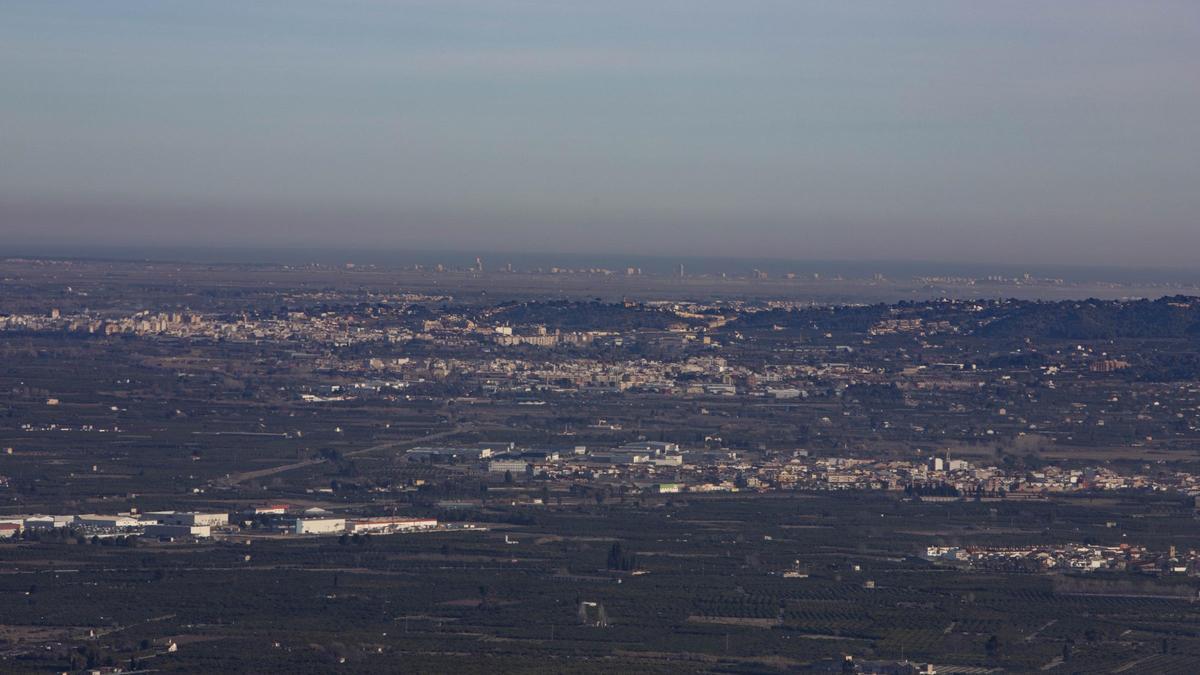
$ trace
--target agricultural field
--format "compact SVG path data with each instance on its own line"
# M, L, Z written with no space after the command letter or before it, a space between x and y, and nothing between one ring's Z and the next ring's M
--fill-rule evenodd
M991 573L933 565L914 554L934 542L992 545L1031 535L1049 542L1105 537L1157 544L1194 542L1194 519L1182 509L1145 522L1134 504L919 504L884 498L728 496L553 507L486 507L460 516L489 524L487 530L365 537L245 539L184 546L139 542L130 545L47 539L0 545L0 595L4 600L4 669L22 672L65 667L82 656L66 646L86 633L94 662L143 665L167 672L257 672L284 664L298 672L325 672L334 664L348 672L368 672L401 661L432 670L603 670L788 671L827 658L905 659L937 664L941 673L964 667L1071 672L1130 667L1184 673L1200 654L1200 608L1192 579L1120 574L1067 575ZM632 570L613 569L610 557L614 543L636 559ZM1116 531L1101 524L1115 518L1131 524ZM933 520L945 534L918 532ZM783 576L799 565L806 577Z

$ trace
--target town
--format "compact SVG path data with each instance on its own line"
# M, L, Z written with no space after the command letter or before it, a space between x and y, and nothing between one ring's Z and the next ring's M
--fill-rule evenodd
M596 658L608 670L647 670L690 657L724 669L930 673L1135 668L1185 672L1200 647L1186 627L1200 620L1197 524L1200 490L1200 361L1194 358L1200 303L1181 286L1163 285L1146 300L1123 297L1146 288L1113 283L1105 299L1068 297L1103 287L1035 277L862 279L581 270L253 266L12 259L0 263L0 591L9 610L0 625L0 669L38 672L68 668L236 671L263 664L387 671L389 659L472 670L469 661L445 652L491 645L500 668L522 669L546 654L577 666ZM978 294L980 288L1063 294L1070 299L1034 300ZM280 633L276 614L283 606L306 617L300 631Z

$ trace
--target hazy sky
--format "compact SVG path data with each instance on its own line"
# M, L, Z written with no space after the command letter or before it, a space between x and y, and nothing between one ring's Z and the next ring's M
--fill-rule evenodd
M472 0L0 1L0 249L44 242L317 246L664 253L850 259L907 259L1192 265L1200 248L1200 2L1139 0L934 1Z

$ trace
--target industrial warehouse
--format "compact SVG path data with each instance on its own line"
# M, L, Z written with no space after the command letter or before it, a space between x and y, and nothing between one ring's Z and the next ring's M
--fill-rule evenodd
M292 513L287 505L274 504L250 508L232 515L224 512L158 511L142 513L45 515L37 514L0 517L0 537L25 538L54 530L67 531L79 537L105 539L112 538L143 537L169 541L207 539L219 535L273 534L320 535L378 535L439 530L439 522L433 518L382 516L345 517L333 515L321 508L312 508Z

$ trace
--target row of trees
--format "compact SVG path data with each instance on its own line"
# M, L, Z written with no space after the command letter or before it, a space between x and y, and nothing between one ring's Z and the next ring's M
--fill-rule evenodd
M607 558L607 568L611 570L627 571L631 571L637 568L637 559L636 554L625 551L619 542L615 542L610 549Z

